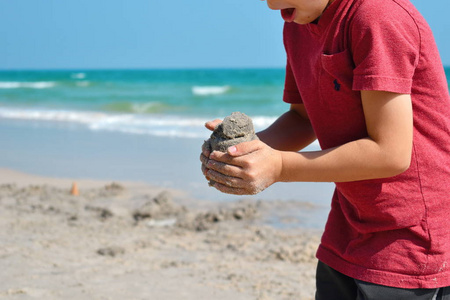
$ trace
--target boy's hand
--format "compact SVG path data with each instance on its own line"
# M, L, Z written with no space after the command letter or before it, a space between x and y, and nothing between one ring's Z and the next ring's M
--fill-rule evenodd
M229 148L227 153L223 153L218 151L214 151L208 156L203 153L202 163L204 164L203 172L206 177L215 181L214 187L224 193L240 195L251 195L259 193L280 179L282 167L282 157L280 152L271 148L267 145L259 140L249 142L245 142Z
M202 147L202 152L200 156L200 160L202 163L201 168L203 173L208 181L210 180L206 174L208 171L206 165L209 160L210 153L209 149L205 148L205 144L203 144ZM205 125L206 128L212 131L223 121L219 119L214 119L216 120L206 122Z
M223 120L218 119L214 119L216 120L206 122L205 125L206 128L212 131L215 129L216 126L223 122L221 121Z

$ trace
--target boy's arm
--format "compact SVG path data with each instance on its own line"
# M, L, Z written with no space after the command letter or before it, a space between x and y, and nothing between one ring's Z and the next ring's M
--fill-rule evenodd
M340 146L322 151L300 153L274 150L263 143L256 141L241 144L229 148L228 154L213 152L210 156L210 160L207 166L209 170L207 176L217 182L215 187L221 191L234 194L254 194L279 181L289 182L294 181L341 182L390 177L401 173L409 167L411 157L413 128L411 99L409 95L378 91L362 91L361 94L368 135L366 138L356 140Z
M413 127L412 108L410 95L376 91L361 91L363 107L364 111L368 137L361 139L327 150L307 153L282 153L283 163L280 181L325 181L342 182L391 177L404 172L409 166L411 160Z
M286 151L298 151L304 148L313 142L316 138L304 106L303 104L291 104L290 110L281 116L270 126L266 129L257 133L258 137L265 143L274 149Z

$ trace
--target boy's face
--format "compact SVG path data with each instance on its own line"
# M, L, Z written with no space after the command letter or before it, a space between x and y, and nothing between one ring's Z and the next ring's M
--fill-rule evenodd
M300 24L305 24L310 23L319 18L327 6L335 0L266 0L269 7L274 10L280 10L283 19L287 22L294 22Z

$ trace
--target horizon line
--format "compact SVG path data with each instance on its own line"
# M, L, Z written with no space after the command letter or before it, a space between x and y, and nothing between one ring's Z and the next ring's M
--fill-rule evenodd
M117 67L95 68L91 67L83 68L4 68L6 69L0 68L0 72L18 72L47 71L51 72L52 71L150 71L157 70L161 71L172 70L176 71L181 70L245 70L250 70L273 69L284 69L286 66L243 66L241 67L235 66L233 67L140 67L136 68L124 67Z
M56 71L54 72L84 71L177 71L186 70L191 71L204 70L208 71L219 70L271 70L285 69L285 66L242 66L240 67L236 66L231 67L140 67L136 68L126 67L116 67L96 68L92 67L82 68L10 68L6 69L0 68L0 72L36 72L41 71L51 72ZM443 65L444 69L450 69L450 64L448 65Z

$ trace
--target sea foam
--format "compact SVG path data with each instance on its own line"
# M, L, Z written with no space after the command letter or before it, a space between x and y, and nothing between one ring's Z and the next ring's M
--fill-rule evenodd
M100 131L119 132L129 134L142 134L158 136L194 138L204 138L209 135L207 131L204 127L204 124L207 120L199 118L162 115L117 114L88 111L56 110L20 109L0 108L0 118L28 121L49 122L54 122L80 125L94 131Z
M0 119L7 119L42 122L55 122L69 125L74 124L79 125L93 131L99 131L114 132L126 134L143 135L147 135L170 138L174 137L207 139L211 133L204 126L205 122L213 119L213 117L208 118L155 114L124 114L89 111L59 110L29 109L21 109L0 107ZM276 117L258 116L252 117L256 132L264 129L275 121ZM316 140L309 148L309 150L319 150L319 145Z
M230 86L226 85L227 86L193 86L192 89L192 93L197 96L203 96L216 95L223 94L229 91L230 90Z
M24 88L39 89L52 88L52 87L56 86L56 82L49 81L31 82L19 82L11 81L13 82L3 81L5 82L0 82L0 89L11 89Z
M81 72L79 73L75 73L71 74L71 78L76 79L82 79L86 78L86 74Z

